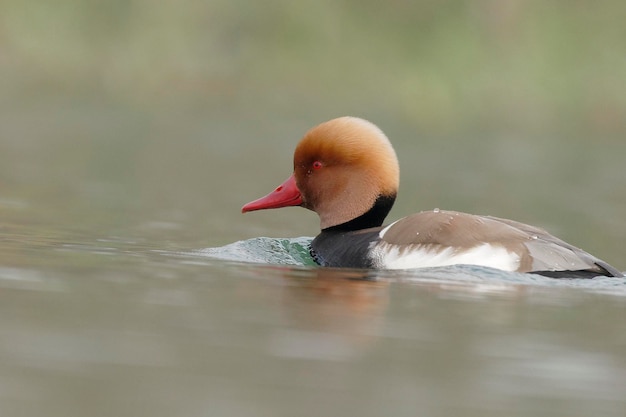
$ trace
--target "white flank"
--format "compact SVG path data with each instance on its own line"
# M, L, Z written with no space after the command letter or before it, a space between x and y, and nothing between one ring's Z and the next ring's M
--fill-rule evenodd
M441 250L439 246L425 245L406 246L402 247L384 242L379 242L372 245L371 255L377 267L387 269L406 269L455 265L460 264L485 266L510 271L516 271L519 266L520 259L518 255L508 251L503 247L485 243L467 250L451 247ZM384 235L385 228L379 233Z

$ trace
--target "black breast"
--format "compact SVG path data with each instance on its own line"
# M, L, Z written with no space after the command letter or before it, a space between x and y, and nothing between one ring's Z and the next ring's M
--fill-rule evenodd
M311 254L315 261L320 265L330 267L369 268L375 267L369 255L370 243L379 239L378 234L382 228L378 227L364 230L352 231L324 230L311 242Z

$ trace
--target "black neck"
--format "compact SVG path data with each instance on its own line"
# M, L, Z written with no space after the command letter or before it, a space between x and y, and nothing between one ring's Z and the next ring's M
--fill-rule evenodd
M347 222L334 226L323 229L323 231L351 231L364 229L381 226L385 218L391 209L395 201L396 195L380 195L375 201L373 206L366 212L362 215Z

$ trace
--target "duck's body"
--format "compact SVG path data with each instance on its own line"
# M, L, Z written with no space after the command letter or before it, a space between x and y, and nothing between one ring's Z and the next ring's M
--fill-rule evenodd
M621 276L620 272L603 261L549 234L542 229L505 219L435 209L410 215L387 226L353 231L332 230L322 231L312 242L311 253L317 263L323 266L386 269L407 269L421 267L432 267L462 264L485 266L509 271L532 272L555 277L592 277L600 275Z
M271 208L300 205L317 212L320 217L322 231L311 243L311 253L316 262L323 266L386 269L405 269L465 264L486 266L509 271L530 272L556 277L623 276L620 271L601 260L551 235L542 229L510 220L435 209L410 215L385 227L381 226L395 200L399 182L399 170L396 155L386 136L374 125L362 119L343 117L322 124L310 130L300 142L294 154L294 174L273 192L244 206L242 212Z

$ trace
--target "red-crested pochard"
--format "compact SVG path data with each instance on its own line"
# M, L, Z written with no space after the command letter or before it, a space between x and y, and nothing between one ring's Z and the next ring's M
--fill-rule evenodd
M311 255L321 266L387 269L403 269L461 264L481 265L508 271L529 272L555 277L624 276L620 271L598 258L551 235L543 229L510 220L436 209L407 216L385 227L381 226L395 200L399 184L399 165L394 149L385 134L371 122L356 117L341 117L318 125L305 134L294 152L294 172L287 180L268 195L243 206L242 212L290 206L301 206L316 212L320 216L321 232L311 243Z

